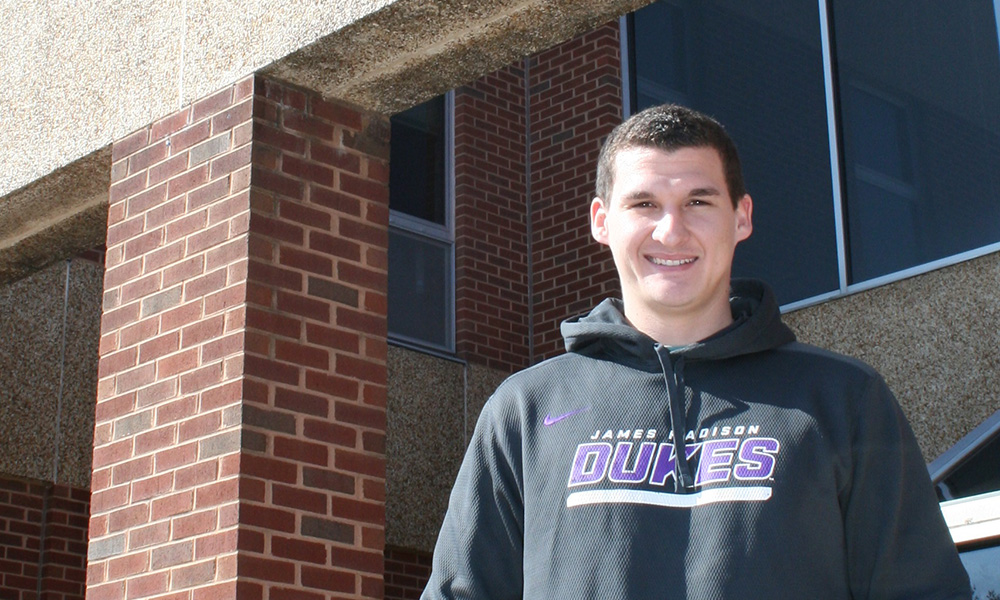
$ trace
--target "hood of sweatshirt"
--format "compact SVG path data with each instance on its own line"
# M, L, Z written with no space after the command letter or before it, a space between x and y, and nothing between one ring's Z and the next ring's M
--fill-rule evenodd
M718 360L768 350L795 341L794 333L782 323L776 299L770 288L761 281L749 279L734 279L731 284L730 304L734 319L733 325L702 341L671 350L671 354L684 356L686 360ZM621 300L608 298L586 315L570 319L562 323L561 328L567 352L582 352L593 344L603 344L608 351L609 346L641 359L657 360L656 341L632 327L625 318Z
M734 323L706 339L678 348L667 348L631 326L624 317L621 300L605 300L586 316L564 322L561 327L567 351L582 354L594 353L613 357L617 361L648 371L662 372L669 419L677 456L686 457L686 440L687 422L684 375L686 363L693 361L720 360L769 350L794 341L795 335L781 320L776 300L771 289L759 280L732 280L730 302ZM694 471L686 458L675 460L675 493L691 493L695 491Z

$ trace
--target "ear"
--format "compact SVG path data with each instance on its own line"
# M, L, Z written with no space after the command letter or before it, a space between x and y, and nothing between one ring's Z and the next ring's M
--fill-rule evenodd
M752 213L753 205L752 200L749 194L745 194L738 202L736 209L736 238L737 242L745 240L752 234Z
M607 225L606 221L607 217L607 211L603 200L596 196L592 201L590 211L591 229L593 238L600 243L605 245L609 245Z

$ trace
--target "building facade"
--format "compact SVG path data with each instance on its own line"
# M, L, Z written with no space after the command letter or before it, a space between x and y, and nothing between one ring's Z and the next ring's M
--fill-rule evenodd
M928 462L995 415L1000 374L1000 232L998 162L1000 155L1000 56L994 3L969 1L961 8L879 9L860 2L771 2L750 10L741 3L662 0L645 8L609 3L575 16L572 3L532 25L551 36L525 41L512 24L490 60L477 63L443 53L448 86L386 76L386 88L420 92L368 103L295 73L295 60L233 74L226 83L137 124L86 160L106 163L106 223L96 251L25 251L2 290L0 430L0 598L416 598L429 572L429 558L451 485L479 410L503 377L562 351L557 325L618 291L610 254L590 239L587 218L600 142L623 117L656 101L684 102L720 118L740 145L755 206L755 236L737 255L737 273L771 280L799 339L864 359L883 373L910 419ZM322 43L291 48L305 54L340 52ZM30 184L3 197L12 208L25 201ZM62 225L89 243L78 220ZM391 6L364 19L391 19Z

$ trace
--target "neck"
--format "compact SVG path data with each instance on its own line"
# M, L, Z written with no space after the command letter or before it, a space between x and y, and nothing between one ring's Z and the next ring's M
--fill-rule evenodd
M671 312L667 314L654 313L632 310L626 302L625 315L633 327L665 346L672 347L685 346L705 339L732 324L733 318L727 297L724 303L717 303L710 307L705 307L701 310L688 312Z

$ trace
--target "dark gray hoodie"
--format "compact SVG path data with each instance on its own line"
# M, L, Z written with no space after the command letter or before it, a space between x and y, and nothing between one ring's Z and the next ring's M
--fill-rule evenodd
M515 374L499 387L482 412L455 485L435 551L432 576L422 598L611 600L618 599L970 599L969 583L944 524L918 448L906 420L880 376L864 363L799 343L781 320L772 292L760 282L737 280L733 284L734 325L705 340L682 348L664 348L626 323L619 301L607 300L585 317L562 324L567 353Z

